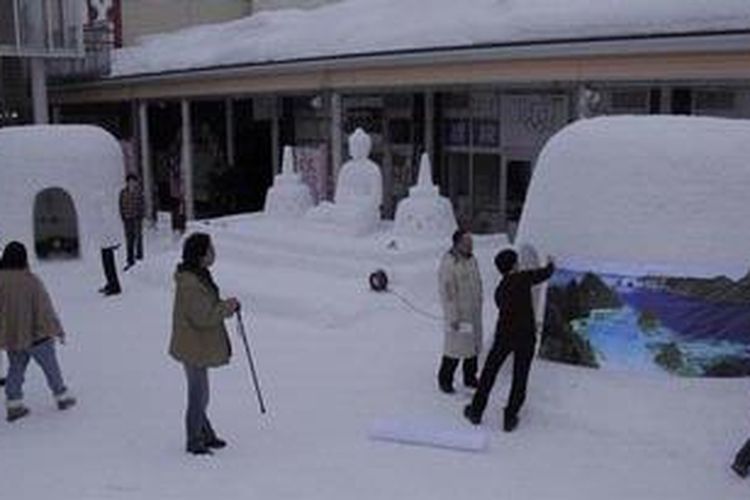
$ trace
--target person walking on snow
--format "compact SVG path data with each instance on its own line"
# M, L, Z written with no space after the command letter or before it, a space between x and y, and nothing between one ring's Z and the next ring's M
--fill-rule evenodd
M173 312L172 334L169 349L169 354L183 365L187 383L187 408L185 418L187 440L186 451L195 455L212 454L211 448L223 448L227 443L216 435L206 413L209 400L209 389L208 368L221 366L228 363L231 355L231 348L224 321L238 310L240 305L236 298L221 299L218 288L209 270L215 259L214 251L209 235L204 233L193 233L185 241L182 254L182 261L177 267L174 277L176 285Z
M528 377L535 349L536 332L531 290L533 286L542 283L551 277L555 268L551 258L544 268L519 271L517 253L513 250L507 249L498 253L495 259L495 265L503 277L495 292L495 302L499 311L494 341L481 372L478 387L470 404L464 408L464 415L474 426L480 423L492 389L501 366L510 353L514 353L512 385L507 405L504 412L504 430L511 433L518 425L518 414L525 400Z
M448 393L454 393L453 380L455 371L460 361L463 360L463 382L468 387L477 387L477 358L482 348L482 310L483 298L481 278L478 265L473 253L473 244L471 235L467 231L459 229L452 236L452 247L442 258L439 268L438 278L439 294L444 314L444 338L443 355L438 374L438 385L441 391Z
M70 394L64 382L55 352L54 338L64 341L64 332L49 296L41 280L29 270L26 248L22 243L14 241L5 246L0 267L0 348L6 351L9 363L5 388L7 413L6 420L11 422L28 415L30 411L23 403L23 394L22 390L26 369L31 358L40 366L46 378L47 383L55 398L58 410L66 410L77 402Z
M142 260L143 253L142 223L144 215L144 198L140 188L137 176L131 173L126 176L126 186L120 191L119 198L119 210L121 218L123 222L126 244L127 266L126 264L125 271L134 265L136 260Z

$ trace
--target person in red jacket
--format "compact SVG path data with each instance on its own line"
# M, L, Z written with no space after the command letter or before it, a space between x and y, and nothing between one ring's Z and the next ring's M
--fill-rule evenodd
M470 404L464 408L464 415L474 426L479 424L498 373L505 359L512 353L514 354L513 377L509 399L504 412L504 430L511 433L518 425L518 413L525 400L528 377L535 349L536 337L536 329L531 290L533 286L542 283L551 277L555 268L551 258L544 268L518 271L518 254L513 250L507 249L498 253L495 259L495 265L502 275L502 279L495 292L495 302L499 310L494 341L481 372L478 387Z

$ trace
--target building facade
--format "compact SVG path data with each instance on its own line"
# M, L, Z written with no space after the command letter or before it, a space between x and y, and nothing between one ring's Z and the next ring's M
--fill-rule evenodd
M392 218L396 205L416 179L419 154L428 151L433 161L433 178L451 200L459 222L477 232L512 232L518 220L535 161L546 140L572 120L603 114L690 114L750 119L750 30L644 35L489 44L483 46L394 51L346 56L322 56L297 60L241 64L126 76L58 87L52 97L63 121L102 122L116 134L133 141L153 210L166 209L177 196L186 199L188 215L200 217L262 208L266 192L280 166L280 149L288 143L297 147L297 163L323 181L316 188L320 197L331 197L338 169L346 157L345 136L360 126L374 138L374 160L383 167L384 191L383 217Z

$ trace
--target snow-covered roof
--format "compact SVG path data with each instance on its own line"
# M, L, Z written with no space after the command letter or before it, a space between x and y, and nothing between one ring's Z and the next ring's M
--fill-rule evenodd
M344 0L309 10L292 9L265 11L231 22L193 27L175 32L144 37L136 45L114 51L111 77L239 64L247 64L376 52L458 47L538 40L551 40L711 31L745 30L750 26L750 2L745 0L532 0Z
M516 240L517 245L531 244L541 253L554 255L561 265L573 269L613 272L708 276L724 274L734 277L744 276L750 267L750 206L747 189L750 184L750 121L696 117L658 116L621 116L581 120L568 126L551 138L540 154L530 185Z

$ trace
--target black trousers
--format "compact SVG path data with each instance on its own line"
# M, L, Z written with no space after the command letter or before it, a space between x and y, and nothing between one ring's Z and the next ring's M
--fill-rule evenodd
M125 219L123 220L126 243L127 266L132 266L135 262L135 260L142 260L143 256L142 222L141 219Z
M742 448L738 451L735 457L734 463L738 466L745 469L750 469L750 438L744 444Z
M121 289L115 264L115 255L114 253L117 246L113 246L109 247L103 247L101 250L101 258L105 276L106 279L105 290L110 293L119 293Z
M502 337L496 337L481 372L477 389L471 402L472 412L480 417L484 412L498 373L503 363L510 354L514 353L513 370L513 378L508 401L505 411L505 415L517 415L525 400L528 378L534 353L535 341L527 342L513 343Z
M443 389L449 389L453 387L453 382L455 371L458 366L460 360L457 358L443 356L441 362L438 374L438 382ZM478 369L477 356L466 358L464 358L462 366L464 385L474 385Z

